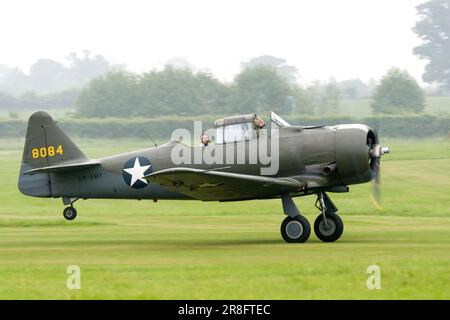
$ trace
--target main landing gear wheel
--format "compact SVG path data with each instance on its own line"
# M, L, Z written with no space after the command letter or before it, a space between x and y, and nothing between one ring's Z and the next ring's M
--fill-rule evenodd
M300 215L293 217L289 217L289 216L285 218L281 225L281 233L284 240L289 243L302 243L308 240L311 232L311 228L309 222L305 217Z
M70 221L75 219L77 215L77 212L75 208L73 207L66 207L63 212L63 215L65 219Z
M336 214L326 214L326 224L323 213L316 218L314 225L314 230L317 237L324 242L333 242L339 239L343 233L344 227L342 219Z

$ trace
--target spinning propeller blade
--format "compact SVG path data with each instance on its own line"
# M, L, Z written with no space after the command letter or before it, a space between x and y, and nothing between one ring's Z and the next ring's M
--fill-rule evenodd
M379 143L378 135L379 125L378 119L375 115L374 120L374 124L375 142L368 138L367 144L369 148L370 164L372 171L373 177L372 198L374 205L377 209L382 209L381 202L381 180L380 175L381 167L381 157L385 154L390 152L390 147L382 147Z

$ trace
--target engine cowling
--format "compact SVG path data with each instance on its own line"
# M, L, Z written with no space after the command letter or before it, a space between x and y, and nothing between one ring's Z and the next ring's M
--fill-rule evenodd
M371 154L374 145L378 145L378 137L372 129L366 125L360 124L350 124L348 125L338 125L336 132L336 161L338 174L344 183L348 185L351 184L365 183L373 179L376 172L376 162Z

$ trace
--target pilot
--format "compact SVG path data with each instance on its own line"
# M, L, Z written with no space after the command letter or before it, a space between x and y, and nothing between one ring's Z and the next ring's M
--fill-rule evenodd
M253 126L256 131L256 134L258 138L261 136L262 136L262 132L260 132L260 129L263 129L265 126L265 122L262 117L256 116L255 116L253 120Z
M208 145L210 141L209 137L206 133L202 133L200 137L201 142L201 146L205 146L204 147L208 146Z
M255 125L257 128L258 129L263 129L265 126L265 122L262 117L256 116L254 119Z

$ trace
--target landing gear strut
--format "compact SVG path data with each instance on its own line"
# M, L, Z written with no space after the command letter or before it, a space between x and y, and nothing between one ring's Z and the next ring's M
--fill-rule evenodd
M284 220L281 225L281 233L284 240L289 243L302 243L308 240L311 232L311 228L309 223L307 219L303 217L290 196L285 194L282 199L283 208L284 212L287 216Z
M63 202L65 205L70 204L70 206L65 208L63 211L63 215L65 219L70 221L75 219L77 215L77 211L74 206L73 208L73 203L77 201L79 199L77 198L63 198Z
M337 212L337 208L325 192L319 192L318 197L316 203L316 207L322 212L316 219L314 223L314 230L317 237L321 240L325 242L333 242L339 239L343 233L344 227L343 221L341 219L336 213Z

